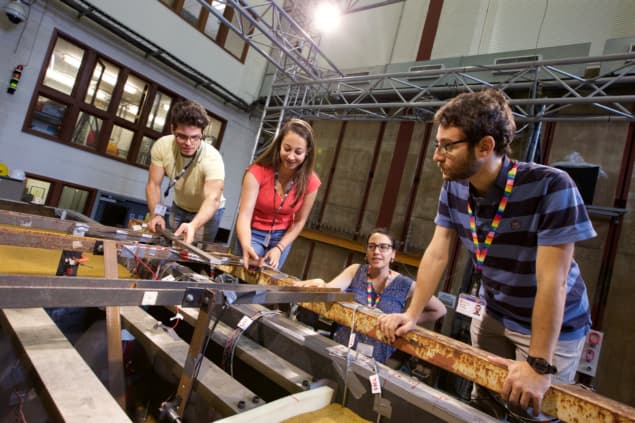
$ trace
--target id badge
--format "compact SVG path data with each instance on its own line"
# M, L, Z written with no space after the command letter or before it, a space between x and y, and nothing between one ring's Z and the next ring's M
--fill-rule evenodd
M479 298L463 293L462 292L459 296L458 302L456 310L459 313L477 320L482 320L486 310L486 305L485 301Z
M167 206L163 204L160 203L156 205L154 209L154 215L162 216L166 216L165 215L167 211Z
M263 242L263 245L266 249L269 245L271 240L271 232L268 232Z

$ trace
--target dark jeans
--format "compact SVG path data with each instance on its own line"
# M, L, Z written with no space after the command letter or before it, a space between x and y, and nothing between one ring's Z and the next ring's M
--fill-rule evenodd
M225 208L219 208L211 219L198 230L203 232L202 240L207 243L213 243L216 237ZM195 217L196 213L187 211L181 208L174 203L173 203L171 208L169 220L168 224L171 231L175 231L182 223L189 223Z

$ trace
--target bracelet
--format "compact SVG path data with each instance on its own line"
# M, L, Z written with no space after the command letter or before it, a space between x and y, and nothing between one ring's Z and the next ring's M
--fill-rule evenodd
M280 250L281 254L285 251L284 250L280 245L281 244L277 244L273 247L276 248L278 248Z

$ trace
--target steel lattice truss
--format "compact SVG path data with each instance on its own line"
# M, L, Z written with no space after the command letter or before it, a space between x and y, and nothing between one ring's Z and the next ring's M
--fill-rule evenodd
M319 35L311 32L308 11L309 2L287 0L284 8L275 0L266 0L249 5L239 0L216 0L210 4L202 0L197 1L265 58L272 66L264 85L270 86L270 93L263 98L263 112L254 152L258 144L263 145L275 134L284 119L294 115L309 120L363 120L430 121L436 110L457 93L493 87L503 90L510 98L517 121L538 122L553 120L622 120L635 121L632 105L635 101L635 54L625 54L537 61L481 66L474 66L357 76L346 76L319 48ZM357 0L339 0L345 14L395 3L403 0L382 0L361 2ZM612 63L609 70L591 77L585 75L588 69L596 68L597 64ZM231 22L225 18L219 5L233 8L236 14Z
M327 56L322 53L314 39L300 24L297 13L295 18L276 2L272 0L267 0L249 5L239 0L216 0L210 4L203 0L197 1L221 22L248 43L250 47L262 55L280 72L292 81L313 80L322 77L328 73L332 74L343 75ZM237 15L231 22L224 16L223 7L231 7ZM318 57L326 63L326 67L321 69L317 64Z
M382 120L429 121L437 110L449 98L461 92L474 91L489 87L499 88L508 94L517 119L521 121L530 121L604 119L623 119L635 121L631 106L635 101L635 53L603 56L486 66L475 66L413 72L350 77L341 77L295 83L287 81L275 83L269 105L269 118L275 119L277 113L290 112L312 120ZM599 62L614 63L614 67L607 73L589 78L571 73L566 67L572 65L586 65ZM302 96L289 97L290 87L302 86ZM571 107L581 104L591 105L583 114L578 110L574 113Z

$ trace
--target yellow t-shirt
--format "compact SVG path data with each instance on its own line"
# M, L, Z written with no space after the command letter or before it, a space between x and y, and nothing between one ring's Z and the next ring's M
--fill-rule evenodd
M204 199L204 184L206 180L224 180L225 175L222 157L218 151L209 144L202 142L200 154L196 157L195 162L191 164L186 172L176 183L174 187L174 201L177 206L189 212L197 213ZM154 144L151 150L151 164L163 168L167 177L171 180L185 167L191 158L181 156L175 141L174 135L167 135L158 139ZM225 207L225 198L222 194L219 208Z

